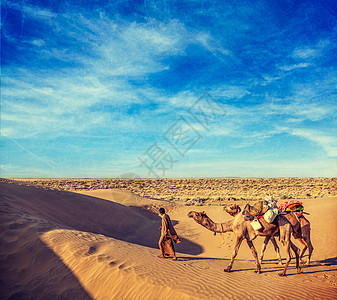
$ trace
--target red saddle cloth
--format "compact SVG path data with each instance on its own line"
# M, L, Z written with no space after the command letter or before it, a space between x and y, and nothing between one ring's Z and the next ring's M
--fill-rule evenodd
M303 208L304 210L303 204L301 201L293 200L289 202L286 202L280 205L279 210L282 212L293 212L297 214L297 215L301 215L303 212Z

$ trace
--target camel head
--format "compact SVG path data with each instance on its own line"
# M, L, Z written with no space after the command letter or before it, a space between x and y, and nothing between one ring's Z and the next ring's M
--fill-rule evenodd
M230 215L234 217L235 216L239 213L241 212L241 208L237 204L233 204L229 206L225 206L224 208L224 212L225 211L230 214Z
M205 212L199 212L191 211L188 213L188 217L192 218L199 224L205 227L210 230L212 230L214 226L214 222L209 218Z

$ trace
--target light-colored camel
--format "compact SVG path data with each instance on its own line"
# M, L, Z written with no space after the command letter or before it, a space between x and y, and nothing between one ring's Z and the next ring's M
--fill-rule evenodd
M307 261L303 264L307 267L310 263L311 256L313 251L313 247L311 242L310 233L311 228L310 227L310 223L302 214L300 217L296 217L293 213L289 213L284 216L290 221L291 224L296 224L299 220L299 224L301 231L301 235L293 233L294 238L296 238L304 247L300 255L300 260L308 248L309 253ZM265 240L262 247L260 257L260 264L262 264L263 259L266 248L269 241L271 241L274 247L275 251L277 255L279 265L282 265L282 262L280 254L279 248L274 237L272 236L266 236ZM241 213L241 208L236 204L224 207L224 210L232 216L236 216L240 211Z
M271 241L273 245L277 256L279 266L280 265L282 265L282 258L281 258L279 246L278 246L274 236L266 236L264 242L261 252L260 257L260 264L262 264L264 253L266 249L266 247L269 241ZM225 211L229 214L234 217L239 213L241 212L241 207L236 204L232 204L234 205L226 206L224 207L224 211Z
M229 265L224 271L229 272L232 268L234 260L237 255L238 251L243 240L246 239L248 245L251 250L257 266L256 272L261 274L261 267L253 241L258 236L272 236L279 235L282 242L285 247L287 255L286 263L284 269L279 274L280 276L284 276L291 260L290 248L295 252L297 272L301 271L299 264L299 249L291 242L290 238L292 231L292 227L286 218L281 215L277 216L276 225L268 224L265 220L261 221L264 230L256 231L254 230L249 221L246 221L241 213L237 214L234 219L221 223L215 223L203 212L190 211L187 216L193 218L196 222L214 233L222 233L232 231L236 236L236 240L234 250Z

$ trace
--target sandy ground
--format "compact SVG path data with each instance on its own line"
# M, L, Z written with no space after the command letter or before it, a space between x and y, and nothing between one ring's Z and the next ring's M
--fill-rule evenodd
M278 266L273 247L268 245L261 274L255 274L255 263L247 244L243 242L231 273L222 272L229 262L235 240L234 233L224 233L224 245L220 235L215 235L186 216L190 210L204 210L216 223L231 219L230 215L223 213L223 206L188 206L139 197L125 191L106 189L76 193L31 186L24 186L11 183L0 183L0 242L0 299L309 299L337 299L337 197L310 199L303 200L311 225L314 250L311 265L303 268L301 274L296 273L294 259L290 265L286 278L276 275L282 267ZM160 219L152 210L162 206L166 208L183 242L176 246L178 261L157 259ZM254 241L257 251L261 249L263 238L258 238ZM282 258L286 257L280 244Z

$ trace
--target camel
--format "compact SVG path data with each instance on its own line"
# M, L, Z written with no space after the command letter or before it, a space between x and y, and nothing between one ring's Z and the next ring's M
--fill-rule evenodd
M296 238L304 247L300 255L300 259L302 260L303 256L307 249L309 250L308 260L302 265L309 266L311 257L313 251L313 247L311 243L310 232L311 228L310 227L310 222L302 215L298 217L291 213L285 215L288 220L289 220L291 224L296 224L299 220L299 224L301 231L301 235L297 235L296 233L293 233L294 238ZM269 241L271 241L274 247L278 260L278 264L282 266L282 262L280 254L279 248L274 237L272 236L266 236L263 246L261 250L260 259L260 264L262 264L263 259L266 248ZM241 212L241 208L236 204L232 204L234 205L224 207L224 211L225 211L233 217L240 212Z
M274 237L275 236L266 236L265 239L261 252L260 259L260 263L261 265L263 260L265 249L266 251L266 247L269 241L271 241L273 245L277 256L279 266L280 265L282 265L282 259L280 254L280 250ZM233 205L224 207L224 211L225 211L229 214L234 217L239 213L241 212L241 208L237 204L233 204Z
M215 233L222 233L232 231L236 236L236 240L234 250L229 265L223 270L226 272L230 272L239 249L242 242L245 238L248 245L251 250L257 266L256 273L261 273L261 267L253 241L258 236L270 236L279 235L282 242L285 248L287 255L286 263L284 269L277 275L281 276L285 276L289 264L291 260L290 248L295 252L297 273L301 273L301 269L299 263L299 249L291 242L290 237L292 232L292 228L288 220L282 215L277 216L273 223L275 224L268 224L265 220L261 219L261 221L263 228L259 231L254 230L249 221L246 221L241 213L237 214L234 218L226 222L220 223L215 223L209 218L205 212L200 212L190 211L187 217L193 218L198 224Z
M297 217L292 214L293 213L289 213L284 216L291 222L297 222L299 221L299 225L301 230L301 235L299 236L294 233L293 232L293 237L297 239L304 247L301 252L300 257L301 261L303 257L303 256L307 249L309 250L308 258L306 262L302 264L305 266L309 266L313 250L313 247L311 243L310 234L310 223L304 216L298 217L298 221L297 221ZM278 249L278 247L274 238L272 237L266 237L261 250L260 259L260 263L262 263L264 255L265 250L269 240L271 240L274 246L275 250L278 254L279 264L283 264L280 261L279 252L276 251L276 246Z

